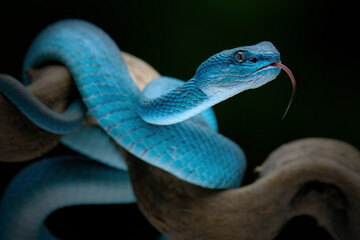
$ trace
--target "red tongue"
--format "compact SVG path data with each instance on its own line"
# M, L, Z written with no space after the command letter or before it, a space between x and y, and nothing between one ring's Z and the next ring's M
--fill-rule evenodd
M287 107L285 112L282 118L284 118L288 111L293 101L296 91L296 83L295 78L290 69L284 65L278 62L275 62L271 64L272 66L280 68L286 72L290 78L292 83L293 89L293 91Z

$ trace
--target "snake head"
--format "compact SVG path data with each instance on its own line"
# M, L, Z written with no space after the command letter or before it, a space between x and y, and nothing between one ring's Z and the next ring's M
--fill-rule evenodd
M296 85L295 79L290 70L280 62L280 54L273 44L265 41L251 46L246 46L223 51L210 57L199 66L194 77L185 83L174 84L169 84L173 86L166 89L164 86L168 85L169 79L163 77L153 81L147 85L139 98L138 112L142 119L153 124L172 124L186 120L222 101L227 99L245 90L256 88L261 86L275 79L282 69L287 72L293 83L293 93L286 111L288 110L294 96Z
M223 51L212 56L199 66L193 79L197 86L211 99L216 102L220 102L245 90L259 87L275 79L282 69L272 65L275 63L280 63L280 53L271 42L265 41L251 46L245 46Z

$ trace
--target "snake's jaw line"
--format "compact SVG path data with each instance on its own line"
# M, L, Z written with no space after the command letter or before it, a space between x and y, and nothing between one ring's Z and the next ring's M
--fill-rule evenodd
M157 125L168 125L178 123L186 120L196 115L220 102L225 100L246 90L257 88L275 79L281 70L277 67L270 65L274 62L280 62L280 54L271 42L261 42L255 45L240 47L223 51L210 57L199 66L194 77L185 83L176 83L168 77L161 77L153 81L145 87L140 96L137 111L140 117L146 122Z
M280 62L280 54L273 44L270 42L265 41L251 46L245 46L223 51L210 57L199 66L194 77L191 81L195 81L196 85L211 99L213 105L225 100L246 90L257 88L275 79L281 71L278 67L272 66L272 63L276 62ZM237 56L241 52L241 57Z

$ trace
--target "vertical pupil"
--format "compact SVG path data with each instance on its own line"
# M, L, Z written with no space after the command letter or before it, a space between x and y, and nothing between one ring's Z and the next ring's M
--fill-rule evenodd
M242 52L240 51L236 53L235 56L236 61L241 62L245 61L245 54Z

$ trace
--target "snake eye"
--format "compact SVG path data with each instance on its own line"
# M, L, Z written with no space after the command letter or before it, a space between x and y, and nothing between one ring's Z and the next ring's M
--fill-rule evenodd
M240 51L237 51L234 56L234 57L236 61L236 62L241 63L245 61L246 60L246 56L244 52Z

